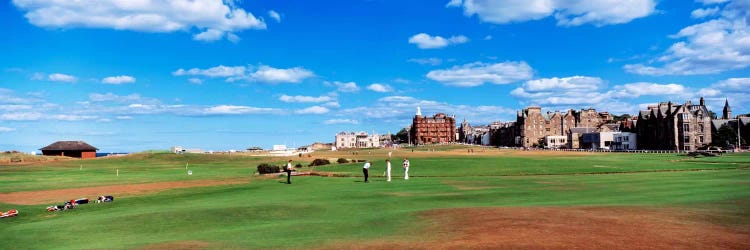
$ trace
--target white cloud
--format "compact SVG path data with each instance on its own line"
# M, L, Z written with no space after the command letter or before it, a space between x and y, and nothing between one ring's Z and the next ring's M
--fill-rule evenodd
M484 40L488 40L486 41L491 40L494 38L490 35L488 35L484 37Z
M346 117L342 119L352 119L349 117L356 117L367 120L371 120L386 121L391 123L404 124L410 124L417 107L421 107L423 115L431 115L440 112L449 115L455 115L459 118L466 118L476 122L490 122L505 117L509 118L515 114L515 110L508 108L497 106L488 106L484 105L476 106L451 104L447 103L429 100L424 100L408 96L389 96L378 99L375 105L367 107L357 107L342 110L336 115Z
M746 22L750 17L750 8L745 0L734 0L723 6L719 12L719 17L697 24L686 27L670 37L679 40L671 46L659 57L646 64L628 64L623 67L627 72L644 75L690 75L715 74L727 71L747 68L750 64L750 27Z
M384 93L393 91L393 88L386 84L374 83L370 85L366 88L372 91Z
M121 120L130 120L135 119L131 116L116 116L116 119Z
M295 111L295 113L300 114L324 114L329 112L330 111L328 108L320 106L313 106L311 107L310 107L302 109Z
M12 111L27 110L32 109L32 106L30 105L0 105L0 110L5 111Z
M256 72L250 74L250 78L255 81L271 83L298 83L305 79L309 78L314 76L313 72L308 70L301 67L297 67L286 69L282 69L274 68L269 66L261 65Z
M678 96L683 95L687 93L687 89L683 85L677 84L661 84L645 82L639 82L637 83L631 83L618 86L614 88L617 91L622 91L621 95L633 97L637 97L646 95L663 96Z
M220 30L213 29L209 29L200 33L193 35L193 39L195 40L202 41L211 42L223 39L225 32Z
M359 121L351 119L328 119L330 120L325 120L323 123L327 125L338 124L359 124Z
M696 2L699 2L704 4L705 5L709 5L713 4L724 3L729 1L731 0L696 0Z
M407 61L409 62L413 62L419 64L425 65L429 65L436 66L441 64L443 59L431 57L433 58L412 58Z
M440 36L432 36L428 34L424 33L419 33L409 38L408 41L411 44L416 44L418 48L423 49L432 49L443 48L452 45L467 43L469 40L468 38L462 35L456 36L452 36L446 39Z
M278 110L270 108L262 108L246 106L226 105L220 105L216 106L208 107L202 110L201 114L206 115L236 115L249 114L270 113L277 112Z
M333 102L328 102L323 104L324 107L335 108L340 108L341 106L338 101L331 101Z
M5 127L0 127L0 133L3 132L12 132L17 130L15 128Z
M533 74L533 69L525 62L512 62L495 63L493 64L478 62L467 64L460 66L455 66L449 69L437 70L430 71L426 76L430 79L449 85L467 87L479 86L485 83L500 84L506 84L532 78Z
M334 101L334 98L330 96L320 96L316 97L312 96L299 96L301 95L294 96L284 95L280 96L278 100L289 103L310 103L329 102Z
M691 17L697 19L699 19L704 18L708 16L712 16L718 13L719 9L718 7L712 7L714 8L696 9L691 12Z
M598 26L627 23L633 20L651 15L655 12L656 0L631 0L627 1L615 0L582 1L558 0L499 0L495 1L479 0L452 0L446 7L462 7L466 16L477 15L482 21L499 24L537 20L552 16L556 19L559 26L576 26L587 24Z
M49 81L63 82L73 83L77 81L78 80L77 77L70 75L58 73L54 73L47 76Z
M194 84L199 85L203 83L203 80L202 80L198 78L190 78L189 77L188 82Z
M271 83L298 83L305 79L310 78L315 76L313 72L301 67L296 67L285 69L276 68L264 65L259 66L254 72L251 66L227 66L221 65L206 69L194 68L187 70L181 68L171 73L176 76L202 76L214 78L225 78L225 80L231 82L239 80L244 80ZM196 80L190 80L191 83L199 82Z
M268 16L275 20L275 21L280 23L281 21L281 17L279 13L273 10L269 10L268 12Z
M122 103L137 102L145 100L138 94L132 94L123 96L110 93L103 94L97 93L90 93L89 96L89 101L94 102L117 102Z
M123 75L119 75L121 76L112 76L104 78L101 81L106 84L117 84L132 83L136 82L136 78L135 78L131 76Z
M572 76L574 77L558 78L556 77L539 79L527 81L524 85L524 89L531 91L541 91L553 89L582 90L595 90L599 88L604 82L603 80L597 77L577 76Z
M49 120L72 121L89 120L93 120L97 118L97 116L87 115L70 115L66 114L60 115L61 114L49 115L37 112L19 112L17 113L10 113L0 114L0 120L13 121L28 121Z
M244 76L247 69L245 66L228 66L221 65L206 69L194 68L187 70L181 68L171 74L177 76L203 76L215 78L218 77L240 77Z
M336 86L338 91L343 92L356 92L360 90L360 89L355 82L343 82L336 81L332 82L325 82L326 85L332 86Z
M19 9L26 12L25 17L33 25L49 28L106 28L118 30L126 30L146 32L168 32L197 30L200 34L193 36L197 40L211 40L217 37L229 36L236 32L251 29L266 29L266 24L251 13L237 6L234 0L185 0L153 1L139 0L135 1L113 0L85 1L33 0L12 0L13 4Z

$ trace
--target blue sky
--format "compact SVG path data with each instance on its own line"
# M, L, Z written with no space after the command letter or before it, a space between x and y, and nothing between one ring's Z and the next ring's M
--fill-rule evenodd
M58 140L84 140L106 152L166 149L174 145L211 150L243 149L252 146L269 147L274 144L302 145L317 141L330 142L337 131L395 132L409 124L417 106L426 114L444 112L477 124L515 120L515 112L531 104L550 111L591 107L617 114L634 113L652 103L670 100L681 103L705 96L711 109L720 112L725 98L729 100L735 114L750 113L750 26L750 1L744 0L601 0L581 1L559 0L474 0L416 1L366 0L328 1L112 0L90 1L13 0L0 7L0 150L32 151Z

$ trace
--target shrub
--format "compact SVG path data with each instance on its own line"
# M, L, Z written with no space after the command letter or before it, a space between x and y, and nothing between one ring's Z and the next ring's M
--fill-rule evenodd
M358 160L355 162L366 162L366 160Z
M281 171L281 168L278 166L273 165L265 163L261 163L263 164L258 165L257 168L259 174L278 173L282 172Z
M343 158L339 158L337 161L337 163L341 164L348 163L350 162L348 160Z
M311 166L319 166L326 165L331 164L329 163L331 162L326 159L315 159L308 165Z
M304 167L301 163L297 163L295 166L295 168L300 168Z

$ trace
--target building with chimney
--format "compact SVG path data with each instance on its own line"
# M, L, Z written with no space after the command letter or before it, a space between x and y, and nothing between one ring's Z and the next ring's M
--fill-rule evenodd
M671 101L649 106L647 110L643 110L639 112L636 129L637 133L637 143L639 149L668 150L690 151L699 149L709 145L712 141L712 135L711 131L712 123L712 118L705 104L705 100L701 98L698 106L689 101L682 104L673 104ZM730 110L725 106L725 112Z
M417 144L425 144L448 143L456 142L457 138L456 123L455 116L448 116L443 113L439 113L431 117L422 116L421 109L417 106L417 112L414 117L412 125L410 129L410 143Z

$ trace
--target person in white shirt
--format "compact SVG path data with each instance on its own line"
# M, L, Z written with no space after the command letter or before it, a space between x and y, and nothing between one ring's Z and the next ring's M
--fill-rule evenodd
M404 179L407 180L409 179L409 177L408 173L410 164L408 159L405 157L403 161L404 175Z
M391 164L390 159L386 159L386 171L387 181L390 182L391 180Z
M284 170L287 174L287 184L291 184L291 173L293 169L292 162L292 160L289 160Z
M371 166L371 162L369 161L365 163L363 167L364 181L365 183L369 182L368 178L369 176L369 169Z

